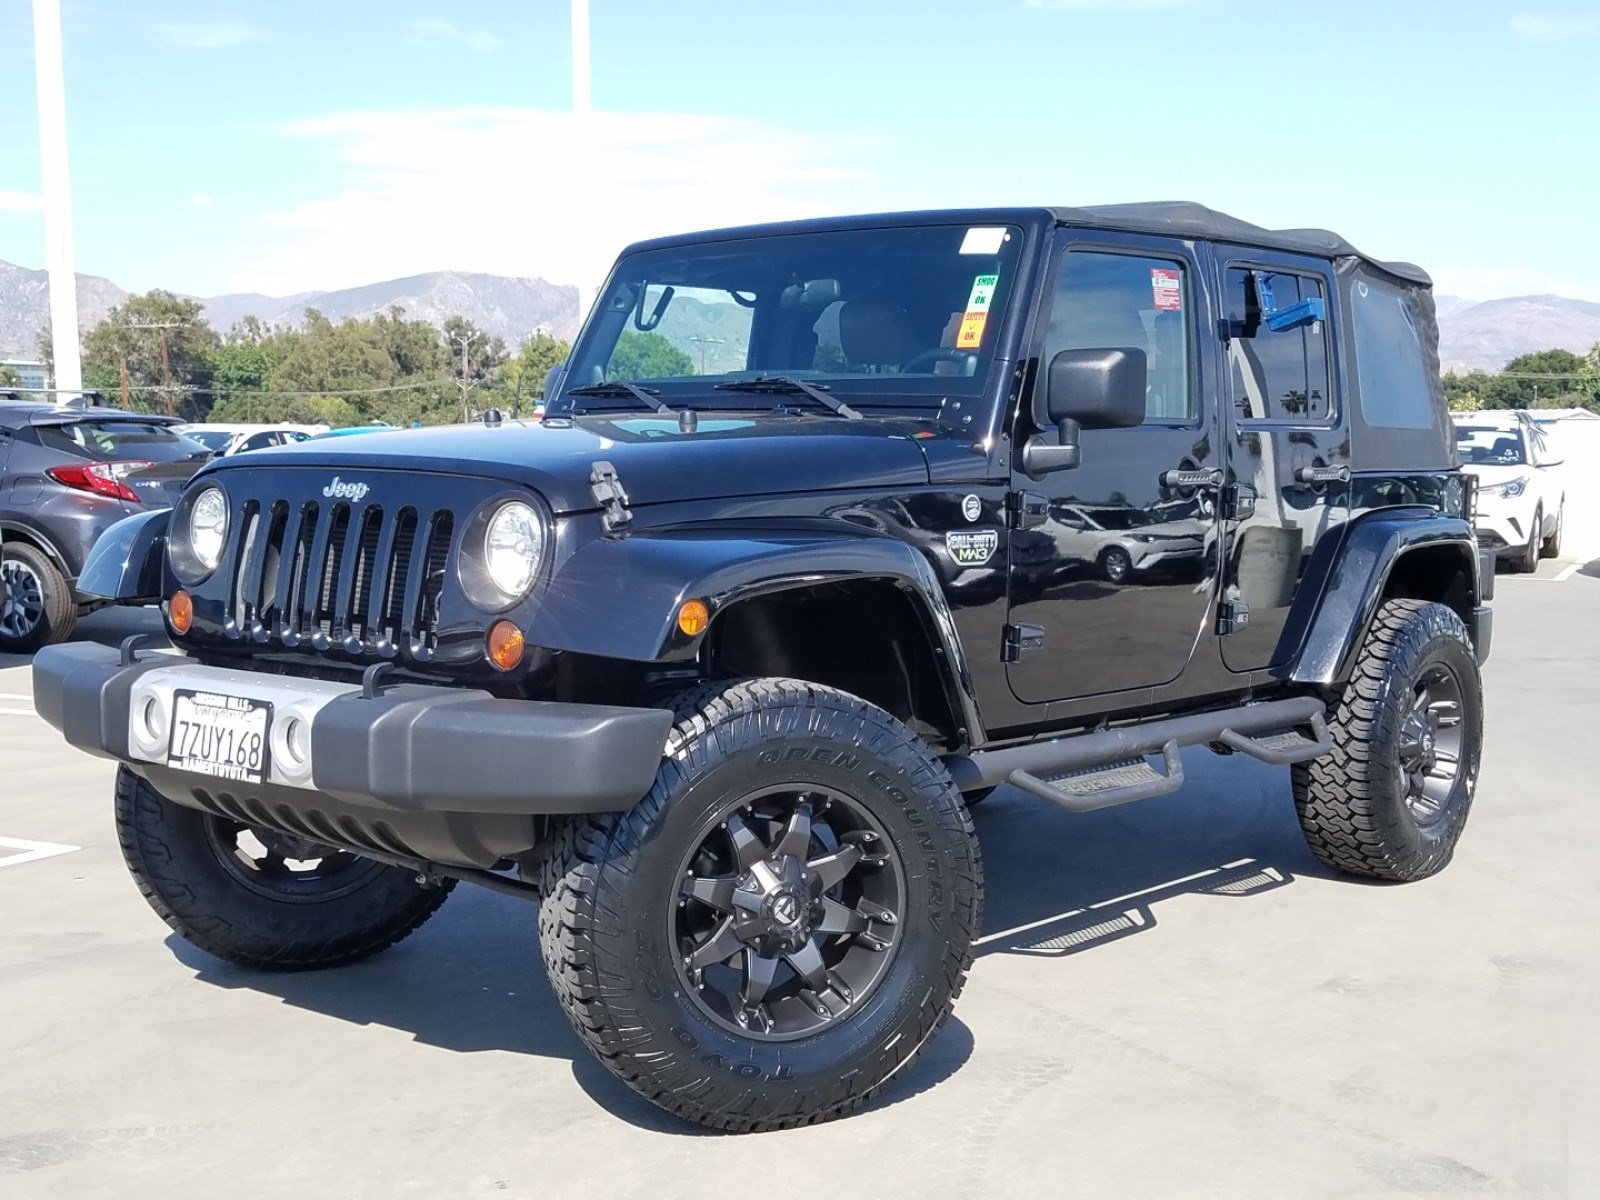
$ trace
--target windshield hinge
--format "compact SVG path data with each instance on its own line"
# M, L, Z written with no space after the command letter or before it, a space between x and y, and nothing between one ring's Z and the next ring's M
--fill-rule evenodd
M1033 528L1043 524L1047 521L1049 513L1049 501L1047 496L1029 491L1014 491L1006 495L1007 526L1013 529L1024 529Z
M631 521L631 513L628 507L629 497L622 485L615 467L607 460L593 462L589 481L591 494L600 508L602 523L607 533L613 533L626 528Z

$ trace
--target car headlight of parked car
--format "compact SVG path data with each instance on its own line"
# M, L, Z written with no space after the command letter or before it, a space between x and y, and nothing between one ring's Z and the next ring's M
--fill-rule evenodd
M502 611L520 602L529 594L543 564L548 536L548 521L539 507L525 501L512 499L493 502L476 513L463 540L458 572L464 591L474 604L487 611Z
M1505 482L1481 488L1482 495L1500 497L1518 497L1525 491L1528 481L1526 477L1518 477Z
M213 572L220 564L225 552L230 521L227 497L220 487L208 484L186 497L178 504L170 544L170 556L177 574L187 582L198 582Z

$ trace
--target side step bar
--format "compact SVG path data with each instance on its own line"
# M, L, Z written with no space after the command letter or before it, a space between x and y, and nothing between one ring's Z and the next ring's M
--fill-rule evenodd
M1321 699L1306 696L1113 728L1047 742L952 757L944 761L958 787L965 793L1007 782L1072 812L1087 812L1170 793L1183 785L1184 774L1177 752L1183 746L1215 744L1277 766L1314 758L1333 748ZM1160 753L1164 770L1154 769L1145 756Z

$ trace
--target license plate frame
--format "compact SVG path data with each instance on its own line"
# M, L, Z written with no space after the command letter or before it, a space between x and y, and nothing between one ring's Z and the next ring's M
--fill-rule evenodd
M264 783L270 767L270 736L274 710L273 702L221 691L192 688L175 688L165 759L167 767L233 781L258 784Z

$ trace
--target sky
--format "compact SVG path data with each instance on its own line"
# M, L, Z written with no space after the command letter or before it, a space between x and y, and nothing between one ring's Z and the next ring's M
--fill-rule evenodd
M627 242L664 233L798 216L965 205L1082 204L1190 198L1264 225L1332 227L1373 255L1422 263L1443 293L1479 299L1547 292L1600 301L1600 176L1593 66L1600 53L1600 4L1565 0L1285 0L1244 6L1228 0L826 0L783 5L752 0L592 0L594 111L573 113L568 0L481 0L469 6L407 0L62 0L77 268L135 290L290 293L338 288L450 267L594 286ZM0 0L0 260L36 267L44 260L29 2Z

